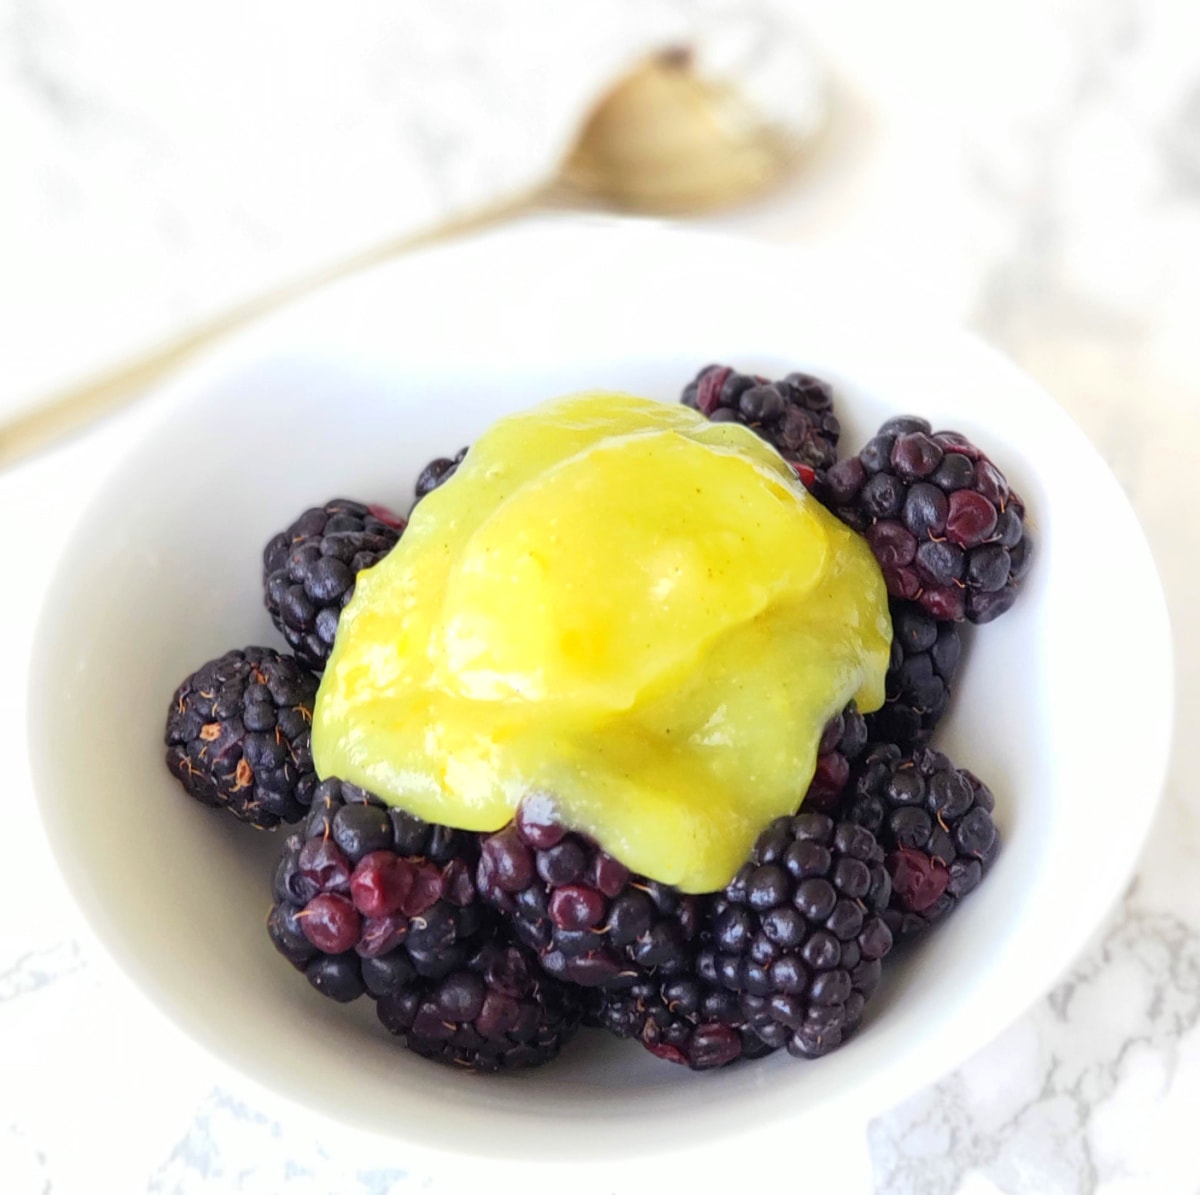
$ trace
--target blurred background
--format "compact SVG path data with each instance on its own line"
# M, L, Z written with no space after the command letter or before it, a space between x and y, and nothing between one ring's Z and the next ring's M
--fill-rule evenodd
M189 7L146 0L0 0L0 504L14 513L68 435L81 488L94 421L144 395L206 346L292 296L428 241L536 215L588 211L646 215L792 245L845 245L919 281L922 300L1011 355L1062 402L1096 442L1132 497L1158 557L1175 620L1183 733L1196 724L1200 537L1190 504L1200 426L1200 7L1191 0L796 0L451 0L422 5L368 0L337 8L304 0L213 0ZM1200 1082L1200 890L1189 879L1200 850L1196 787L1178 749L1168 798L1136 885L1095 949L1059 993L966 1068L869 1128L879 1191L955 1195L989 1192L1197 1192L1200 1170L1184 1149ZM214 1089L191 1093L180 1128L164 1130L146 1156L158 1191L270 1190L285 1177L284 1154L314 1179L294 1190L359 1189L341 1163ZM32 1189L53 1171L14 1097L0 1091L0 1145ZM0 972L0 1000L88 973L75 947L50 945L45 986L18 970ZM1106 628L1100 651L1136 650L1135 628Z
M880 0L515 0L450 0L423 6L363 0L350 18L310 2L212 0L202 7L132 0L85 6L62 0L1 0L0 34L0 426L264 300L463 219L565 207L666 210L685 220L789 242L850 240L921 276L949 310L1013 352L1067 399L1077 379L1126 403L1134 352L1157 390L1187 390L1193 316L1200 304L1200 12L1183 0L913 0L899 7Z

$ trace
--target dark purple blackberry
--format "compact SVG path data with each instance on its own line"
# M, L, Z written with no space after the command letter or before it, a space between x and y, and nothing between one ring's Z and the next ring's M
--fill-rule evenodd
M886 866L893 885L885 920L898 937L913 935L943 919L979 884L997 855L1001 841L992 817L995 797L969 770L956 768L945 755L924 747L907 754L893 744L874 745L858 766L837 814L872 831L886 852Z
M512 920L519 938L536 951L543 968L555 977L587 987L627 987L648 976L668 977L685 973L690 963L689 945L697 931L699 900L667 885L636 876L585 836L565 831L535 800L522 803L512 824L483 838L476 882L482 898Z
M802 806L806 811L829 812L837 803L850 777L852 762L862 754L868 743L867 721L858 711L855 702L850 702L844 710L826 725L818 749L818 756L814 773L804 797Z
M497 923L495 915L478 900L473 880L478 853L478 835L423 822L351 784L334 779L321 782L312 796L312 807L302 832L288 836L272 882L275 901L268 920L268 931L278 950L324 993L338 1000L353 999L365 991L376 997L409 986L421 978L436 980L465 965Z
M938 620L987 623L1010 608L1031 562L1032 542L1025 528L1025 504L989 458L961 434L950 431L932 432L929 422L911 415L891 418L856 456L843 459L818 478L816 490L820 499L846 523L865 534L880 565L891 597L916 602Z
M468 448L464 447L452 458L437 458L427 464L419 475L415 487L415 497L418 502L453 476L459 466L465 458Z
M870 743L893 743L907 748L927 744L936 726L948 708L952 685L961 657L962 644L958 623L937 620L918 605L892 598L889 603L893 627L891 655L886 681L885 705L866 717L866 726Z
M292 524L269 541L263 553L263 580L265 604L270 616L302 663L320 673L331 651L340 614L353 595L356 574L378 563L398 542L406 521L386 508L338 498L306 511Z
M772 1051L746 1025L738 996L717 984L703 982L694 972L667 979L645 979L624 990L593 990L584 1023L604 1029L618 1037L638 1041L655 1056L697 1070L715 1069L741 1059L762 1056Z
M823 381L805 373L793 372L780 381L739 373L724 365L707 365L682 391L681 401L715 421L737 421L754 430L792 464L806 485L812 485L815 474L830 467L836 459L840 425L833 411L832 389Z
M418 1054L448 1064L485 1073L538 1066L553 1059L578 1028L583 1010L583 992L544 974L531 950L512 939L510 930L497 926L465 963L443 977L396 988L377 999L377 1015L384 1026Z
M175 692L167 715L165 733L167 767L190 795L207 805L228 810L241 820L266 830L303 817L317 783L311 756L310 729L318 681L294 659L267 648L250 647L210 661L186 679Z
M866 1001L878 982L882 962L894 939L882 916L889 902L891 884L879 843L866 828L819 813L802 812L793 817L776 819L760 836L748 861L711 905L711 918L704 928L711 942L698 953L698 978L736 993L745 1023L768 1048L784 1048L797 1057L818 1057L839 1046L859 1025Z

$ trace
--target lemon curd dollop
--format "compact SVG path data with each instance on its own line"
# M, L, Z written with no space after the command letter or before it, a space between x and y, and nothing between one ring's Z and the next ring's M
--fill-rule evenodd
M359 575L354 596L344 611L317 698L311 736L317 772L354 782L430 821L473 830L499 829L526 795L551 802L560 821L591 836L632 870L691 892L714 891L730 879L769 820L796 810L813 772L822 728L852 697L865 712L882 704L891 633L884 580L865 542L810 498L778 453L738 423L712 423L688 408L610 392L567 397L501 420L476 441L454 477L419 503L398 546L378 565Z

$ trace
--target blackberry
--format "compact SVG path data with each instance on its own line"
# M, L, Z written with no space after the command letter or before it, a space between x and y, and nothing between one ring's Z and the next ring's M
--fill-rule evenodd
M928 421L908 415L886 421L872 440L855 456L842 459L817 480L817 496L847 524L865 534L880 565L892 597L917 602L938 620L986 623L1010 609L1032 560L1032 543L1025 526L1025 505L997 467L969 440L955 431L932 432Z
M836 1048L859 1026L866 1001L880 978L881 964L894 939L883 917L892 890L882 848L868 829L849 821L837 822L822 813L802 812L791 818L778 818L759 836L749 860L711 905L710 944L698 952L698 978L736 993L745 1023L767 1048L784 1048L797 1057L818 1057Z
M577 1029L583 1012L582 992L543 974L531 950L512 939L511 932L496 926L466 963L443 977L393 989L378 999L375 1011L387 1030L401 1037L408 1048L427 1058L472 1070L494 1072L536 1066L552 1060Z
M858 711L855 703L851 701L842 712L827 723L818 747L818 756L813 777L804 796L802 807L807 811L828 812L835 806L850 777L852 762L862 754L868 744L868 723Z
M992 817L995 797L970 770L956 768L945 755L924 747L906 754L895 744L874 745L860 764L839 810L839 815L874 832L886 852L886 866L892 882L892 893L885 919L898 938L922 932L949 914L961 899L977 887L998 854L1000 838Z
M893 628L891 655L885 683L885 705L866 717L867 734L872 743L892 743L907 747L926 745L948 706L952 685L961 657L962 643L958 623L937 620L917 604L892 598L889 603Z
M341 611L353 596L356 574L382 560L398 541L404 529L406 520L384 507L338 498L306 511L285 530L272 537L263 552L263 583L265 604L271 618L303 664L317 672L322 671L332 648Z
M452 477L466 456L468 448L464 447L452 458L437 458L427 464L419 475L415 487L415 500L419 501Z
M657 882L634 875L586 836L566 831L536 799L523 802L511 824L483 838L476 882L482 899L510 918L520 939L536 951L543 969L553 976L587 987L627 987L648 976L668 977L685 973L690 961L689 944L697 932L699 899Z
M268 919L268 931L278 950L321 991L342 1002L368 992L375 997L410 986L419 978L438 980L467 963L497 920L478 899L472 878L479 849L477 835L429 824L352 785L333 778L317 785L303 832L288 836L273 878L274 905Z
M795 371L780 381L739 373L727 366L714 364L706 367L682 391L681 402L696 409L713 421L739 421L772 445L790 462L806 485L812 486L816 474L834 465L841 427L833 410L832 390L824 381Z
M643 979L625 990L593 990L584 1023L604 1029L620 1038L636 1040L657 1057L698 1070L714 1069L741 1059L762 1056L772 1051L747 1027L737 994L701 979L693 970L671 979Z
M294 660L267 648L251 647L211 660L183 681L173 696L165 724L166 765L189 794L206 805L226 809L242 820L265 830L303 817L317 783L311 756L310 729L318 682Z

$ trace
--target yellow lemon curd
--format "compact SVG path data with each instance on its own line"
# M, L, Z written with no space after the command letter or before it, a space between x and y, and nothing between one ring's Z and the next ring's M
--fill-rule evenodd
M312 741L317 773L349 780L430 821L483 832L504 826L522 799L537 795L568 827L588 834L635 872L691 892L714 891L730 879L769 820L797 809L813 772L822 728L852 697L865 712L882 704L891 635L884 581L867 545L810 497L778 453L738 423L712 423L688 408L607 392L566 397L501 420L476 441L454 477L420 502L398 546L377 566L361 574L341 621L315 706Z

